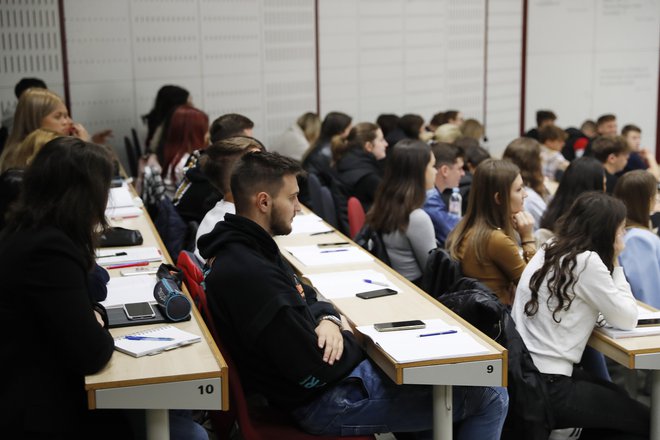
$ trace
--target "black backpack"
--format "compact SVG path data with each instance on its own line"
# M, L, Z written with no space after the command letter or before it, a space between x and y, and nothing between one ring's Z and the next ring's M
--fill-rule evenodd
M355 237L354 242L368 251L377 258L389 266L391 266L391 262L387 252L387 250L380 233L367 224L365 224Z

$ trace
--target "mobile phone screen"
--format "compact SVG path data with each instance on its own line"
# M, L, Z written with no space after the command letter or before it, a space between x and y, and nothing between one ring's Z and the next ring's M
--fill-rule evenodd
M392 331L399 330L420 329L425 328L426 324L420 320L411 320L409 321L403 321L382 323L378 323L374 324L375 330L380 331Z
M152 318L156 315L151 305L147 302L140 302L138 303L130 303L124 304L124 309L128 319L134 320L139 319L145 319Z
M357 293L356 296L363 299L370 299L385 296L393 295L397 294L397 291L389 288L380 289L371 291Z
M638 326L643 325L660 325L660 319L656 319L652 318L653 319L639 319L637 324Z

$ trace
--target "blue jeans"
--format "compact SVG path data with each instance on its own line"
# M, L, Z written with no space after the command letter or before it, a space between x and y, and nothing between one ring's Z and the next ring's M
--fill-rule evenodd
M385 432L417 432L419 438L431 438L433 417L432 387L425 385L397 385L369 360L364 360L347 377L310 403L296 409L291 413L304 430L316 435L366 435ZM453 386L453 405L454 439L461 440L476 439L483 440L499 440L508 407L508 394L505 388L497 387L473 387Z

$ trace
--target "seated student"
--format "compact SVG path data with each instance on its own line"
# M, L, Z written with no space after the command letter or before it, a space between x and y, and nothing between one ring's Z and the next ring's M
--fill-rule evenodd
M302 160L302 166L307 172L317 174L321 179L322 183L329 186L330 180L333 175L331 168L332 157L331 144L335 137L346 138L352 126L352 118L344 113L338 112L329 112L324 119L321 125L321 131L319 136L315 143L310 146L308 150L304 153Z
M418 140L404 140L399 142L391 154L386 164L384 177L378 189L374 203L366 216L365 223L381 234L393 269L409 280L415 283L421 282L429 251L437 247L431 217L421 208L424 204L426 192L433 188L437 171L435 167L435 158L427 144Z
M476 140L478 142L484 141L484 135L485 131L484 127L478 120L474 119L466 119L459 128L463 136L469 138Z
M442 125L437 128L433 135L433 139L438 142L452 143L463 135L460 129L457 125L451 123L447 123Z
M445 190L459 187L461 179L465 174L463 169L464 163L463 150L456 146L444 143L435 143L430 146L435 159L435 167L437 171L433 187L426 191L426 195L423 210L428 214L432 221L437 241L442 245L446 242L447 236L456 225L461 218L457 215L449 213L448 207L443 198L442 195Z
M236 136L218 141L206 149L205 153L200 159L200 166L207 179L223 195L223 199L216 203L214 207L206 213L198 228L195 243L195 254L200 260L204 261L197 246L197 242L201 236L211 232L217 223L224 220L225 214L235 214L234 198L231 192L230 183L231 170L236 161L244 154L251 151L265 151L265 147L256 139L245 136Z
M541 149L539 142L531 138L525 137L521 137L511 142L506 148L503 154L503 159L509 160L519 167L527 196L524 201L524 210L528 212L534 219L534 230L539 228L541 218L546 210L549 193L545 186L542 172Z
M145 142L146 152L157 153L162 147L162 135L168 131L171 114L178 107L185 104L192 104L191 97L189 91L181 87L174 85L164 85L158 91L152 108L149 113L142 115L141 119L147 126L147 134Z
M587 342L601 314L607 322L621 329L633 329L637 323L637 305L617 259L624 246L623 240L626 211L623 203L605 194L592 192L581 195L567 212L559 219L555 238L544 245L528 264L519 282L512 310L512 316L535 365L546 380L550 410L554 420L554 428L584 427L581 438L596 439L648 439L650 424L649 409L629 396L614 384L596 379L576 364L580 361Z
M596 122L596 136L617 136L618 132L616 116L612 114L604 114L599 117Z
M103 307L90 301L88 275L94 266L97 231L105 225L105 210L113 169L111 157L103 147L70 137L60 137L45 145L25 172L22 192L0 236L0 264L4 287L0 296L0 332L10 336L3 341L0 372L6 379L0 391L3 410L0 416L0 429L19 438L126 438L130 433L117 432L115 422L98 424L108 413L100 410L88 411L83 376L98 372L109 361L114 349L113 338L107 330L107 318Z
M590 191L605 192L605 172L601 163L593 157L582 157L573 161L565 172L553 197L549 203L541 220L540 224L540 228L537 232L537 236L539 243L543 243L554 234L556 222L570 207L580 194Z
M210 184L201 169L199 162L204 153L203 145L192 153L184 166L185 174L177 189L172 201L177 211L184 221L194 221L200 223L207 212L222 198L222 194L217 192L216 188ZM254 124L249 118L239 114L230 113L222 115L213 121L209 130L210 143L236 136L252 136Z
M2 117L0 132L0 151L1 153L13 124L15 108L10 108L4 109L1 115ZM14 93L17 100L19 99L23 92L30 88L38 88L47 89L47 86L44 81L38 78L24 77L15 84Z
M484 161L476 168L470 193L467 212L448 237L446 245L452 258L460 262L463 274L481 281L495 293L501 302L508 305L512 304L515 287L527 263L537 250L533 234L534 218L523 210L524 200L527 196L519 168L509 161L488 159ZM522 244L522 254L519 246L516 232L520 237Z
M622 137L616 136L599 136L591 143L591 151L594 157L602 163L605 170L606 182L606 192L611 195L617 180L616 174L624 169L627 164L630 150L627 143Z
M625 174L619 178L613 194L626 205L627 211L625 241L625 248L619 257L619 261L624 270L627 279L630 284L634 296L645 303L660 309L660 292L658 288L660 284L660 238L649 229L650 223L650 213L655 205L657 190L657 182L651 174L642 170L636 170Z
M332 145L332 151L337 177L345 187L348 195L358 197L365 211L371 207L377 189L382 179L382 171L378 161L385 159L388 145L379 126L369 122L364 122L356 125L351 129L346 139L334 138Z
M658 180L660 180L660 169L654 155L649 152L646 148L641 148L641 129L635 125L629 124L624 126L621 134L627 143L630 150L630 155L625 168L618 174L620 175L633 170L648 170Z
M319 116L315 113L307 112L302 115L278 137L274 140L271 146L271 150L300 161L305 151L319 138L321 123Z
M399 118L397 127L386 135L386 139L392 150L400 140L407 139L420 139L420 135L425 134L424 120L420 115L414 114L406 114Z
M588 119L583 122L580 127L580 131L587 137L590 139L596 138L597 134L597 125L595 121Z
M544 176L552 181L556 181L560 180L558 177L568 166L570 162L563 156L562 151L564 147L567 136L566 132L560 128L554 125L550 125L539 130L538 139L541 145L542 172Z
M212 232L201 237L198 244L202 255L213 262L205 283L209 305L216 325L239 369L246 388L265 396L271 404L289 411L302 429L316 435L341 435L349 432L353 435L365 435L380 432L417 432L430 430L432 426L432 390L430 386L396 385L374 364L366 359L351 330L332 305L318 300L314 289L299 282L271 237L290 233L292 220L300 208L297 198L298 188L296 176L302 169L294 160L272 153L255 152L244 155L233 169L231 184L237 215L227 214L224 222L218 223ZM453 391L453 412L457 439L499 439L508 404L508 396L504 388L454 386Z
M555 124L557 117L555 113L549 110L538 110L536 113L536 119L537 127L532 129L525 133L525 137L529 137L534 139L539 140L539 131L543 128L547 126L551 126Z
M380 114L377 119L376 123L381 129L386 140L389 134L398 127L398 122L400 118L395 114Z

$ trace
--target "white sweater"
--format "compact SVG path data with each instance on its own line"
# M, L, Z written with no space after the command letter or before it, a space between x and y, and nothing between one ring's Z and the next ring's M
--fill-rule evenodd
M524 306L531 297L529 286L530 278L543 265L545 254L543 247L528 263L519 281L512 309L512 316L537 368L543 373L571 376L574 364L579 362L587 342L601 312L608 323L618 328L628 330L634 328L637 323L637 305L621 267L615 267L611 275L597 253L589 251L578 254L575 271L578 275L578 280L569 295L575 295L568 311L561 310L557 315L559 323L553 321L552 312L556 304L555 300L548 305L547 275L539 291L537 314L531 317L525 315Z
M217 223L224 220L225 214L228 213L235 214L235 207L234 203L223 200L218 201L215 206L215 207L208 211L204 217L198 228L195 240L195 247L194 254L200 261L204 262L206 261L199 252L197 242L201 236L212 231Z

